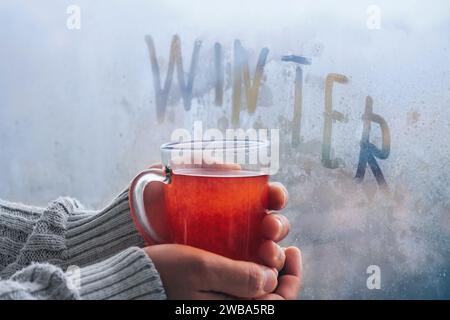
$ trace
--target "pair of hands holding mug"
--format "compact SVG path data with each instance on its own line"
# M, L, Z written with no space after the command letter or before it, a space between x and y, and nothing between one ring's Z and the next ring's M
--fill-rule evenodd
M300 250L295 247L281 248L277 243L287 236L290 228L287 218L275 211L285 207L288 197L286 189L279 183L270 183L268 213L262 222L261 235L263 239L258 251L259 264L252 262L234 260L203 250L188 246L175 244L159 244L146 247L145 252L150 257L159 273L169 299L269 299L296 299L300 289L302 274L302 264ZM163 185L151 183L145 191L144 198L147 206L149 206L161 216L160 223L164 224L162 199ZM160 164L151 166L151 168L161 168Z

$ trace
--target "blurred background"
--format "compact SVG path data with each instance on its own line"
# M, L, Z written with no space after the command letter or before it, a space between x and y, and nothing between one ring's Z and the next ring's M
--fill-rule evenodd
M252 75L261 48L267 47L269 51L255 114L240 113L240 127L279 128L281 136L281 171L271 179L283 182L290 192L290 203L285 212L294 227L285 244L302 247L305 273L301 299L391 299L450 299L450 172L447 165L450 160L450 5L448 1L287 1L194 1L155 0L143 1L108 0L38 1L2 0L0 4L0 153L0 198L43 206L60 195L74 196L90 208L101 208L126 186L135 174L160 158L159 145L168 141L175 128L191 128L194 120L203 120L203 128L231 126L231 76L234 40L239 39L248 53ZM184 110L175 74L164 122L157 122L153 77L144 36L153 36L163 82L166 76L170 44L175 33L180 36L185 71L189 70L194 41L202 40L191 111ZM381 193L369 168L362 184L353 182L358 160L366 95L374 99L374 112L386 119L391 132L391 153L387 160L377 160L389 185L390 193ZM333 123L333 153L344 161L338 169L325 169L321 163L325 79L328 73L344 74L350 80L345 84L334 84L333 108L343 113L347 121ZM302 143L295 147L290 145L294 99L295 64L281 61L281 55L300 55L311 59L311 65L303 67L303 88ZM221 42L224 52L225 87L223 106L214 106L214 42ZM366 285L369 265L380 266L382 288L370 290ZM372 125L371 141L380 146L380 129Z

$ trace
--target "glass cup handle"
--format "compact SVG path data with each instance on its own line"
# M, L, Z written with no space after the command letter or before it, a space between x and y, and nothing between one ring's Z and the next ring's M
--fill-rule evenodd
M149 169L142 172L135 177L132 182L129 191L129 199L130 207L133 217L138 225L138 229L140 229L154 242L159 243L163 243L164 241L157 233L152 226L147 216L145 208L144 197L145 188L146 188L148 184L156 182L160 183L169 184L171 181L170 177L171 175L171 170L166 166L162 172L161 169Z

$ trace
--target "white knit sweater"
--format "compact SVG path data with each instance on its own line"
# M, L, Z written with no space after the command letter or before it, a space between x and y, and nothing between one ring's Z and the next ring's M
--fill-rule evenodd
M145 244L137 232L130 216L127 191L123 191L109 206L99 211L86 210L76 200L69 198L60 198L52 202L44 209L0 200L0 299L165 299L166 295L159 275L152 262L141 248Z

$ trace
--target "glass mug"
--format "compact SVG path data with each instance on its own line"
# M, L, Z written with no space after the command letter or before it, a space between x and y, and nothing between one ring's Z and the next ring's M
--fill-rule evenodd
M270 160L263 159L268 152L269 142L258 140L216 140L214 141L195 141L168 143L161 146L163 175L160 169L148 169L136 176L130 186L129 197L131 213L140 233L148 243L172 243L189 245L238 260L256 261L257 251L262 240L260 231L262 220L266 214L268 205L268 187ZM164 222L167 231L164 239L155 229L155 223L151 222L153 214L144 201L144 196L147 186L152 183L162 183Z

